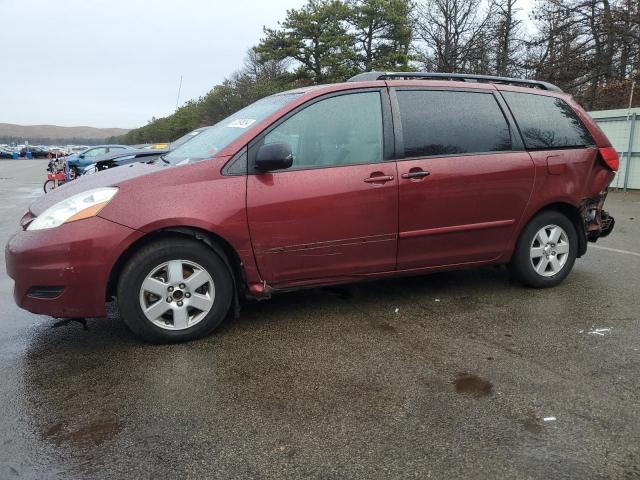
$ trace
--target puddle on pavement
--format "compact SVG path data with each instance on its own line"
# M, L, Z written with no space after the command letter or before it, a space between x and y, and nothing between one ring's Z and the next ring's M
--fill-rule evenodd
M538 418L528 418L524 423L524 427L528 432L535 433L541 433L544 431L544 427Z
M122 428L118 422L110 421L105 421L88 424L72 431L66 429L63 422L56 423L44 431L42 435L44 439L49 440L58 445L66 443L79 444L84 444L88 443L98 445L114 437Z
M482 397L491 395L493 392L493 384L487 380L472 374L460 373L452 383L454 384L456 392L460 394L470 395L476 397Z
M371 322L371 325L375 328L383 332L388 333L394 333L398 330L394 326L386 322L382 321L374 321L376 322Z

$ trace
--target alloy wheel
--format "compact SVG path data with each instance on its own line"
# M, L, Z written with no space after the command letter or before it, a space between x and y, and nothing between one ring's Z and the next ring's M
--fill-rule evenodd
M142 283L139 296L140 306L145 317L155 325L161 328L169 330L182 330L192 327L204 319L213 306L215 298L215 285L212 277L203 267L193 261L185 260L171 260L155 267L147 276Z
M569 249L570 249L568 236L564 229L557 225L547 225L538 230L531 243L530 250L530 261L536 273L545 277L551 277L560 272L566 263L569 256Z

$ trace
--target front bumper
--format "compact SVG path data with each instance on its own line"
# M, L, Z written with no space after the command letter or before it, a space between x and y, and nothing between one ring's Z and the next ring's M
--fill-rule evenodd
M18 306L31 312L58 317L79 317L102 316L106 315L105 302L107 285L112 267L124 249L142 234L135 230L99 217L95 217L63 225L54 229L34 231L20 231L10 239L5 249L7 274L15 281L14 298Z

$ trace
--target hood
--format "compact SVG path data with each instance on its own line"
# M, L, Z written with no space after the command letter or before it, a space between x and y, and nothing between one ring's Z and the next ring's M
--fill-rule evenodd
M142 176L158 172L166 168L171 168L164 164L159 165L155 164L134 163L129 165L106 170L93 174L79 177L78 179L70 182L36 199L30 206L29 211L36 216L40 215L43 211L57 203L67 198L84 191L96 188L113 186L117 186L129 180Z

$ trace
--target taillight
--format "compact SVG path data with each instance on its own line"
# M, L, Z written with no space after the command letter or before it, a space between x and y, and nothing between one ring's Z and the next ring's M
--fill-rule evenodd
M605 163L611 170L616 171L619 169L619 156L615 148L611 147L600 147L599 152L602 159Z

